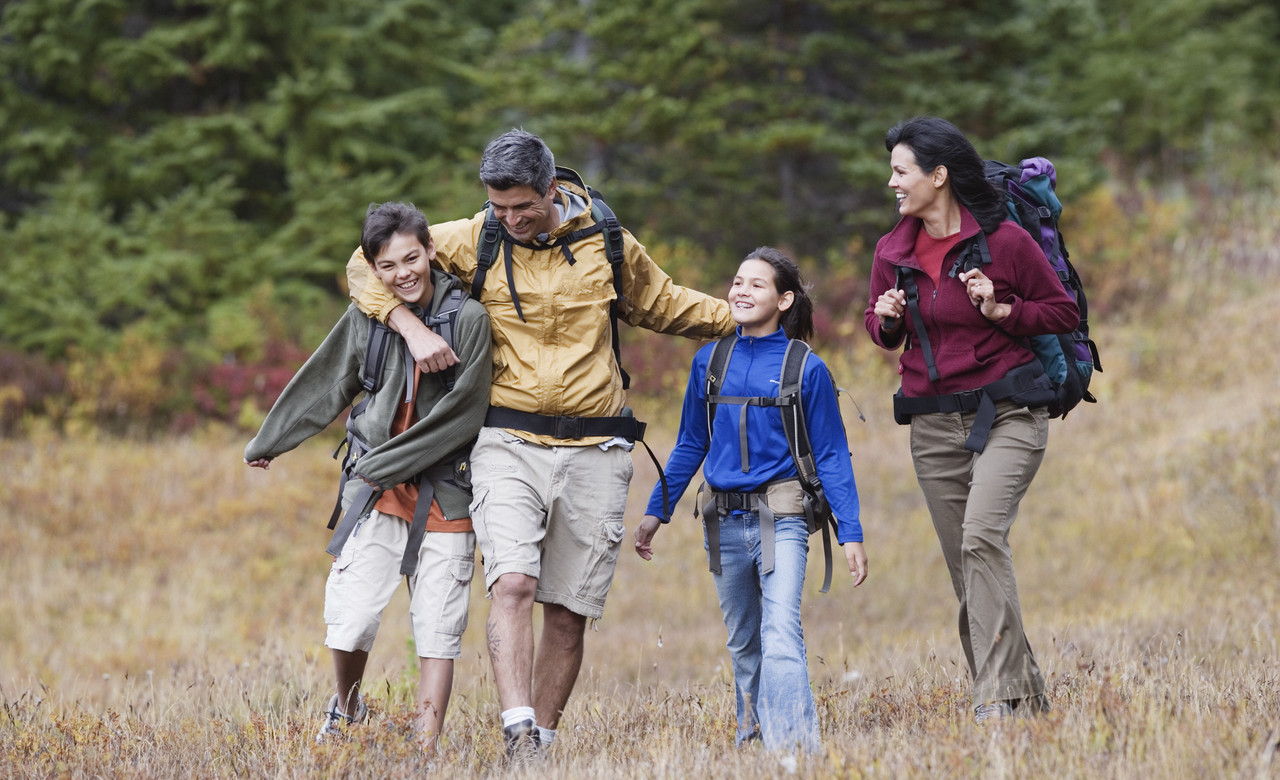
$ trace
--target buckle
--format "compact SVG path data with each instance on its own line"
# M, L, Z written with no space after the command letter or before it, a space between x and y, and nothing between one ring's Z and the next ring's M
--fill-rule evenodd
M978 390L971 390L954 393L951 396L956 406L954 411L965 412L975 411L981 403L982 391Z
M579 439L583 437L583 418L577 417L572 417L556 416L554 420L552 435L557 438L568 439Z
M752 494L740 492L723 492L716 495L724 500L718 502L718 506L725 511L750 511L753 509Z

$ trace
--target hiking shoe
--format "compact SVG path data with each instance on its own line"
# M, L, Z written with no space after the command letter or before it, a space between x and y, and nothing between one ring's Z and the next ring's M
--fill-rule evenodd
M1012 717L1014 711L1012 705L1007 701L1002 700L985 703L976 707L975 712L974 721L976 725L982 725L989 720L1000 721Z
M335 738L340 738L344 736L343 727L350 724L357 724L364 721L368 713L368 708L362 696L358 698L357 710L355 716L349 716L338 709L338 695L334 694L329 701L322 723L316 738L316 743L323 743Z
M508 761L513 765L527 764L541 756L541 742L538 728L532 719L527 719L503 728Z

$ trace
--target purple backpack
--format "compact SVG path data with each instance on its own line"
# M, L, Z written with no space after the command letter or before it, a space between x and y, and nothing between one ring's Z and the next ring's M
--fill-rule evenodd
M1048 406L1051 417L1063 417L1082 401L1093 403L1097 400L1088 390L1093 371L1102 372L1098 350L1089 333L1087 301L1080 277L1071 263L1058 226L1062 206L1056 194L1056 171L1051 161L1041 156L1022 160L1018 166L986 160L985 177L1005 193L1010 219L1017 223L1036 240L1061 283L1078 304L1081 322L1071 334L1048 334L1031 337L1030 345L1054 385L1058 399Z

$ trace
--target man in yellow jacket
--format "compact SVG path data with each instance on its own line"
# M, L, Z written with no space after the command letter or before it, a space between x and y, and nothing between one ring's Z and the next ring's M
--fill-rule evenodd
M492 269L481 275L480 299L490 316L494 361L489 413L471 455L474 500L471 513L492 604L486 630L509 756L517 760L548 750L581 667L586 620L601 618L625 530L623 518L633 465L629 454L638 430L633 418L626 416L623 376L613 348L612 307L622 321L661 333L711 340L734 330L727 302L675 284L624 229L617 287L604 231L594 230L591 196L573 171L556 168L552 152L537 135L514 129L491 142L483 154L480 172L498 228ZM346 268L352 296L360 308L400 331L423 370L442 370L457 360L445 343L408 312L372 274L358 249ZM471 218L434 225L437 264L471 286L477 278L478 251L486 229L486 210ZM535 658L532 611L534 602L543 604L543 627Z

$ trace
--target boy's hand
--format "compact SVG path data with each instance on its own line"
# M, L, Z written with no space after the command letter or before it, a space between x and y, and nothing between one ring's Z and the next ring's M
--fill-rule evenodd
M271 461L271 458L261 458L251 461L245 460L246 465L254 468L269 469L269 465Z

